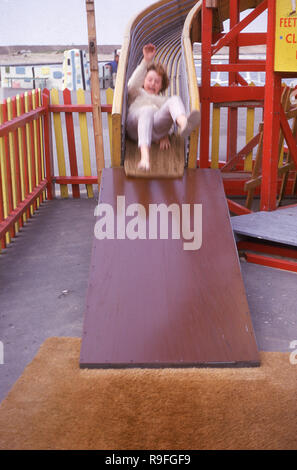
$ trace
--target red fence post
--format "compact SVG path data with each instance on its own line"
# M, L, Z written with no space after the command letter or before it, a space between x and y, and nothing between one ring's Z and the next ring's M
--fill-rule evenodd
M45 170L47 182L47 199L52 200L55 196L55 186L53 181L54 171L54 167L52 147L52 138L51 121L49 109L49 99L50 91L44 88L42 96L42 105L46 107L47 111L44 117L43 123L44 139L44 144L45 166Z
M278 170L278 152L280 129L281 86L281 76L274 72L275 30L275 24L276 4L275 0L268 0L268 15L267 38L266 69L265 103L264 112L263 156L262 165L261 205L260 206L261 210L267 211L276 210Z
M238 116L238 112L237 108L228 107L228 116L227 139L227 161L234 157L237 152L237 144ZM234 0L229 3L230 30L238 24L240 19L239 10L239 0ZM238 39L236 38L229 44L229 63L236 64L239 58L238 49ZM238 86L237 72L229 72L229 86Z
M210 130L210 120L211 72L211 57L212 35L213 9L206 7L206 1L204 0L202 8L202 39L201 52L202 56L201 65L201 87L203 91L201 98L201 115L200 138L200 168L209 168L209 152Z
M5 155L6 165L7 190L8 201L8 205L9 213L12 212L13 208L13 200L12 187L11 166L10 159L9 138L7 134L4 138ZM2 114L3 119L3 123L7 122L8 118L7 117L7 102L8 101L4 100L2 109L3 115ZM10 234L12 238L15 237L15 230L14 225L10 230Z
M78 176L77 159L76 153L75 138L74 130L73 117L72 112L65 112L65 117L67 136L68 147L71 176ZM71 105L71 94L70 90L66 89L63 92L64 104ZM80 196L79 185L72 184L73 198L79 198Z
M19 148L18 143L18 132L17 130L13 132L14 149L15 153L16 175L16 188L17 202L16 200L17 206L21 201L22 197L21 190L21 185L20 164ZM13 97L11 101L12 111L12 118L16 118L17 116L16 103L16 97ZM23 225L23 221L21 217L19 223L21 228Z

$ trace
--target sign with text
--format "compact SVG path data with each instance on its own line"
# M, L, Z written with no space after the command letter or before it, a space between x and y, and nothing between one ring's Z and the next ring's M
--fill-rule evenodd
M274 69L275 71L290 72L297 72L297 23L296 4L296 0L276 0L276 24L275 47L275 64Z

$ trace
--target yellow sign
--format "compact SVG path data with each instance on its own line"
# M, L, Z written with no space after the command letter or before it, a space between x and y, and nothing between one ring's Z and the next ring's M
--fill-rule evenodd
M275 71L290 72L297 72L297 23L296 0L276 0L276 25L275 48L275 64L274 69Z

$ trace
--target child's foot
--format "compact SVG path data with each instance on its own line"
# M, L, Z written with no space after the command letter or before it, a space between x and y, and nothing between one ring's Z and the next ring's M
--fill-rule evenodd
M149 147L145 145L140 147L141 157L140 161L138 164L138 168L141 169L148 171L150 167L149 156Z
M138 164L138 169L142 169L146 171L148 171L150 169L150 165L149 160L144 160L142 158Z
M200 112L197 110L193 110L187 118L185 122L181 125L180 133L181 137L185 138L189 136L192 132L193 130L199 126L200 122Z
M296 15L296 10L295 10L291 11L292 12L288 15L291 16Z

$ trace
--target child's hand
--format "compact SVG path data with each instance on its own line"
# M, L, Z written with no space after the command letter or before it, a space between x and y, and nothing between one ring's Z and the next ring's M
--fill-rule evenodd
M171 146L170 141L168 136L164 137L160 140L160 149L163 150L168 150L170 147Z
M144 59L146 62L151 62L153 59L156 53L156 48L152 43L145 45L143 49L143 53Z

